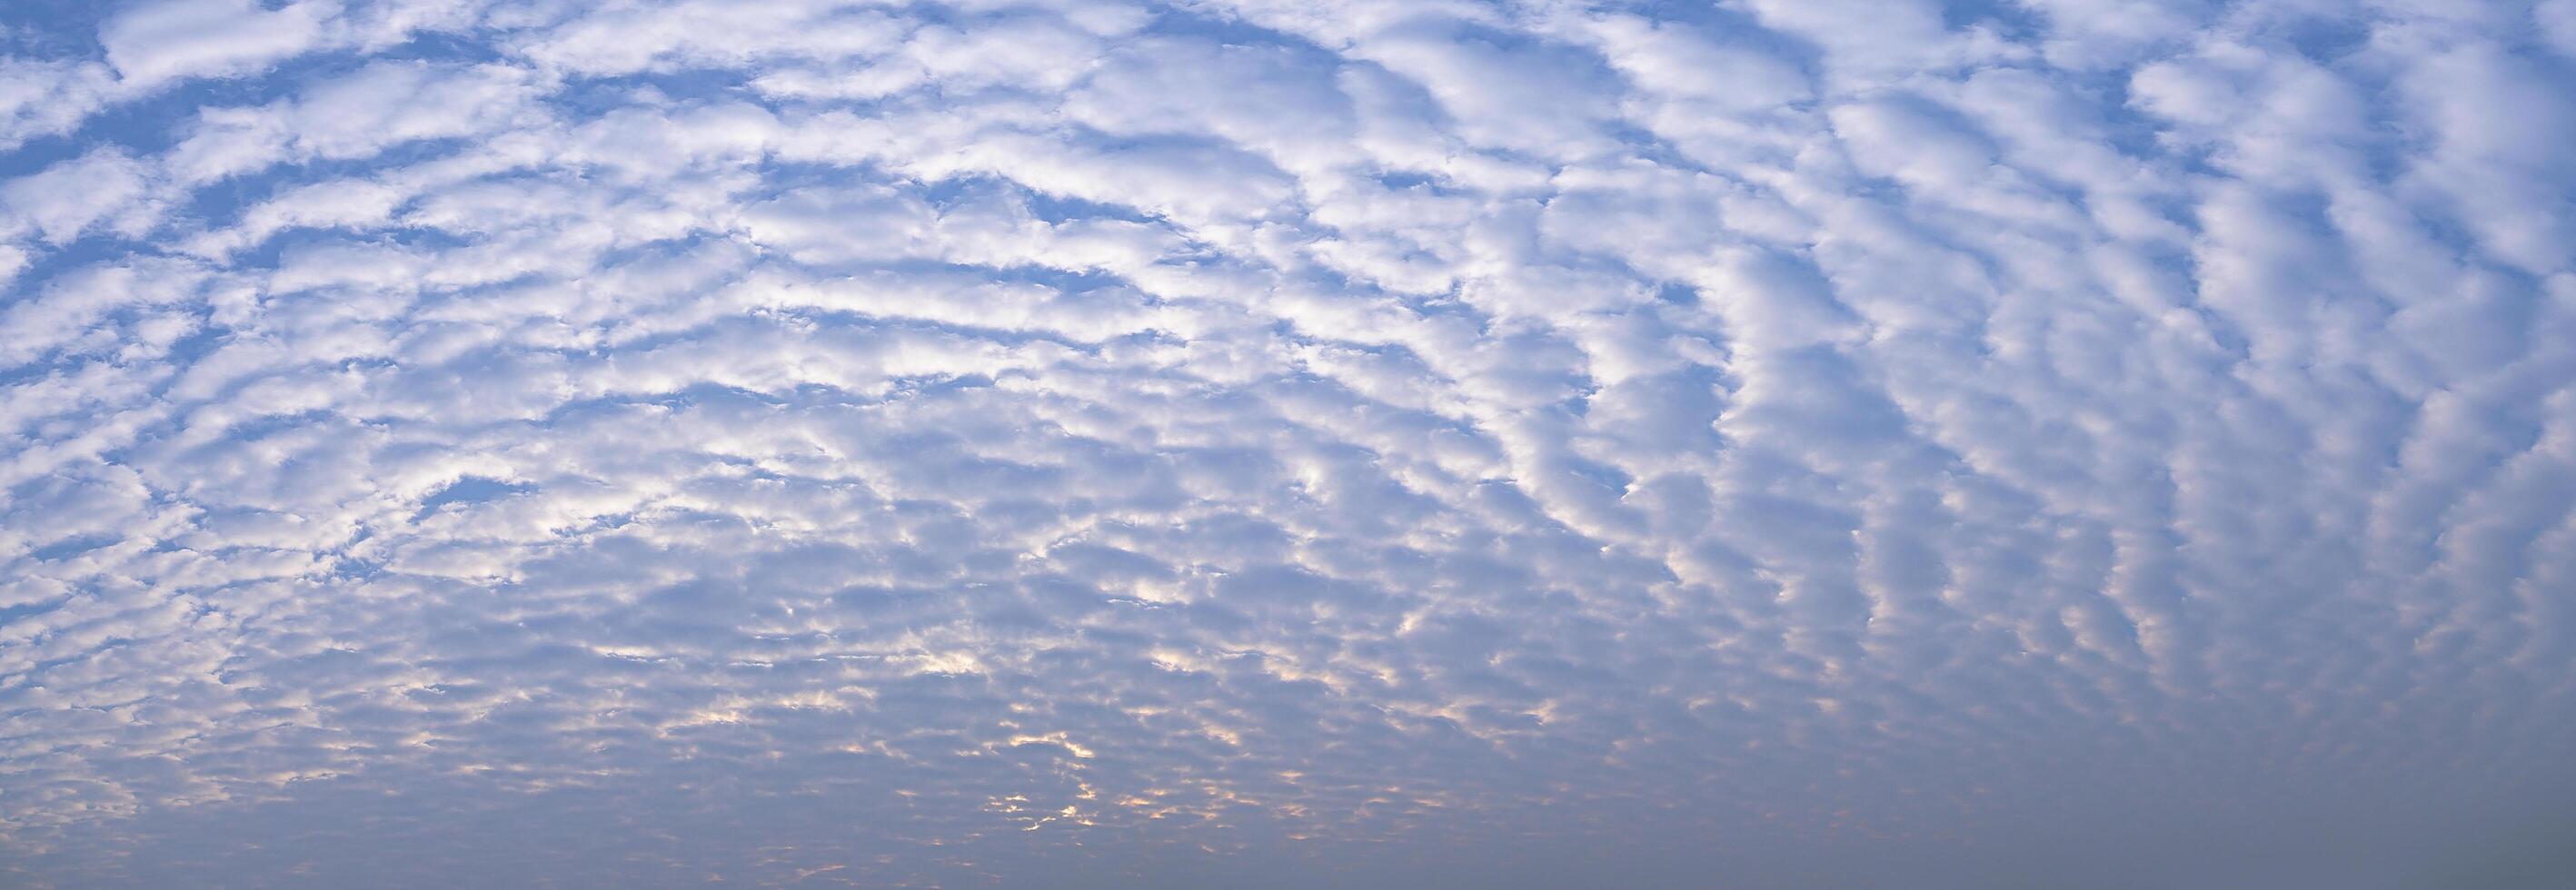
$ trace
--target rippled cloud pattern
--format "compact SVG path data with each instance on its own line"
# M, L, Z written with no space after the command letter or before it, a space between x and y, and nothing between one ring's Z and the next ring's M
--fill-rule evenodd
M2562 887L2576 877L2576 265L2576 0L867 0L20 0L0 14L0 883L25 886L797 886Z

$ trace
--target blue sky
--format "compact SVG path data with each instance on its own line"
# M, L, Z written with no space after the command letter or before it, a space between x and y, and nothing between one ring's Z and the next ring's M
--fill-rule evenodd
M149 0L0 4L0 883L35 886L799 886L2558 887L2576 879L2576 464L2576 1L2400 3L2353 0L1721 0L1717 2Z

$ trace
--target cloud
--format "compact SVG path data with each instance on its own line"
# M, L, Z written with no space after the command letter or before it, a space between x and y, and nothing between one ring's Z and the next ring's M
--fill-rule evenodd
M15 238L28 236L54 246L67 244L93 228L106 228L130 236L139 235L158 223L150 170L117 148L101 148L0 185L0 202L6 203L6 232Z
M2562 865L2576 668L2576 284L2567 5L2033 4L919 3L185 2L132 3L22 40L0 83L0 733L0 875L26 885L616 883L1935 886L2414 885L2535 875Z
M75 126L90 113L108 103L113 93L112 77L104 66L72 60L49 60L14 58L0 60L0 149L13 149L33 138L58 134Z
M168 0L140 5L121 12L102 27L99 37L108 61L124 80L147 86L181 77L238 75L308 51L321 41L324 23L339 4L325 0L309 0L272 8L247 0Z

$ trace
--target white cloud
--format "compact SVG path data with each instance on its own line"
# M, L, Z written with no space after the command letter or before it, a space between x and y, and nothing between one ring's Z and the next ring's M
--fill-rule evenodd
M322 39L326 20L339 10L338 0L308 0L272 7L249 0L161 0L124 9L102 27L99 38L108 59L125 81L148 87L181 77L240 75L313 49Z
M0 59L0 150L13 149L34 138L58 134L74 127L90 113L108 103L114 91L108 69L94 63L18 58Z
M129 4L22 42L0 77L0 518L0 877L35 885L761 882L1358 885L2018 885L2447 885L2563 871L2565 748L2576 722L2576 616L2556 593L2576 574L2576 314L2566 4L1826 3L796 2L201 2Z
M98 226L129 237L139 235L154 223L159 211L149 168L116 148L101 148L48 167L39 172L0 183L0 232L11 238L31 235L55 246L66 244Z

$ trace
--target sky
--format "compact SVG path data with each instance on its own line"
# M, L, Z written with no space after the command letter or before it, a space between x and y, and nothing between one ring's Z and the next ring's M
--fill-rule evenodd
M2576 329L2576 0L0 0L0 884L31 887L866 887L2565 888L2576 878Z

